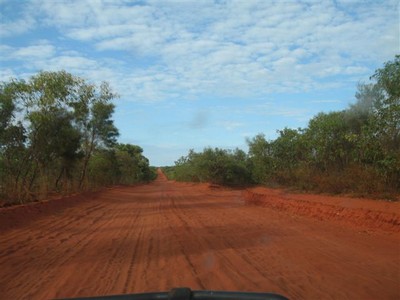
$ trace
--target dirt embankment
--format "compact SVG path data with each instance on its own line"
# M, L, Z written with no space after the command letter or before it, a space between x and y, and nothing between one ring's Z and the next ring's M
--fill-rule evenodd
M252 204L267 207L292 214L304 216L324 221L334 221L349 226L360 228L363 230L372 231L400 232L400 202L393 202L345 197L340 197L320 195L288 193L282 190L257 187L244 191L244 198L247 204Z
M33 202L21 205L16 205L8 207L0 208L0 232L23 226L27 226L38 218L42 218L60 215L64 210L75 206L84 201L87 202L97 197L102 192L86 192L80 194L64 197L55 198L45 201Z

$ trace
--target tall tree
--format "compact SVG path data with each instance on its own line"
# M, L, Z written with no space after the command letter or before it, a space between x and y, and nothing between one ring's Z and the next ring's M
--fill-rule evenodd
M111 102L116 96L111 90L107 83L101 84L99 88L78 77L64 71L57 72L41 72L26 80L13 80L0 84L0 159L1 171L0 192L7 194L7 198L22 199L45 197L48 190L67 190L67 186L74 188L75 183L81 188L86 177L87 168L94 151L110 148L114 145L118 132L113 123L112 116L115 107ZM112 159L112 155L102 155L108 159ZM79 177L75 170L80 166Z
M7 198L19 198L18 178L21 171L22 164L18 158L25 156L26 149L25 144L27 138L25 129L21 121L16 119L19 110L14 100L18 84L17 82L12 81L10 82L0 84L0 197Z
M89 161L96 147L102 147L107 148L111 147L115 144L117 136L119 135L118 130L114 125L112 118L115 106L111 101L118 96L113 93L107 83L102 83L98 92L93 85L87 85L82 88L83 93L81 94L80 101L74 104L76 111L76 118L83 137L82 149L84 156L83 164L79 183L79 187L82 187L85 179Z
M382 89L383 95L376 103L376 134L379 140L382 149L384 153L384 159L380 160L380 163L384 171L390 185L397 188L400 188L400 55L396 55L394 60L385 63L383 68L378 69L372 77L372 78L376 80L378 87Z
M261 134L257 134L253 139L247 139L247 143L249 147L249 158L251 165L252 177L255 182L261 183L265 183L271 176L274 171L274 164L272 154L272 145L265 139L265 135Z
M384 147L389 151L396 151L400 149L400 55L397 55L394 60L385 63L384 67L376 71L372 78L377 80L377 86L383 90L383 97L379 98L375 105L377 110L377 119L379 130L383 140Z

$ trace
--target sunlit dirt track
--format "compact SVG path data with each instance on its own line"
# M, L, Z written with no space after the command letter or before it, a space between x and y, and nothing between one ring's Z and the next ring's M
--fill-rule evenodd
M164 291L174 287L185 286L195 289L230 290L276 292L293 299L400 299L400 237L398 232L368 231L360 227L347 227L341 223L320 220L270 208L246 204L242 190L217 188L203 184L186 184L167 181L161 173L157 180L151 184L133 187L120 187L107 190L97 194L22 207L11 208L0 211L0 272L0 299L42 299L157 291Z

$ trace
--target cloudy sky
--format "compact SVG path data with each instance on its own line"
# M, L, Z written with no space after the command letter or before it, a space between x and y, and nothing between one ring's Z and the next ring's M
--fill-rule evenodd
M0 80L8 80L13 77L26 78L42 70L65 70L95 83L107 80L120 96L116 101L115 123L120 130L119 142L139 144L153 165L171 164L190 149L201 150L206 146L247 149L245 139L263 132L269 139L276 138L276 129L305 127L312 116L319 112L343 109L353 102L357 82L367 82L374 71L400 52L399 45L400 10L399 1L255 1L251 0L229 1L196 1L58 0L19 1L0 0Z

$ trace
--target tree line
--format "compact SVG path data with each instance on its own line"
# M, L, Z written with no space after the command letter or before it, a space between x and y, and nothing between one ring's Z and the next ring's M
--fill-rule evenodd
M13 79L0 83L0 198L7 203L21 203L46 198L51 193L68 194L79 191L96 189L103 186L118 184L129 184L152 180L155 176L155 170L150 168L148 159L142 155L143 150L139 146L117 143L118 131L112 119L115 107L112 102L117 96L106 82L98 86L87 82L83 79L63 71L57 72L41 72L25 80Z
M353 193L357 195L365 195L388 196L399 193L400 189L400 57L398 54L393 60L386 63L371 76L371 83L359 84L355 95L356 101L345 110L318 114L310 120L307 127L295 129L286 128L278 131L278 138L268 141L262 133L246 141L249 148L248 153L238 149L232 150L206 148L198 153L192 150L186 155L177 160L174 167L163 168L168 177L183 181L205 181L230 185L262 184L290 186L306 190L336 193Z

